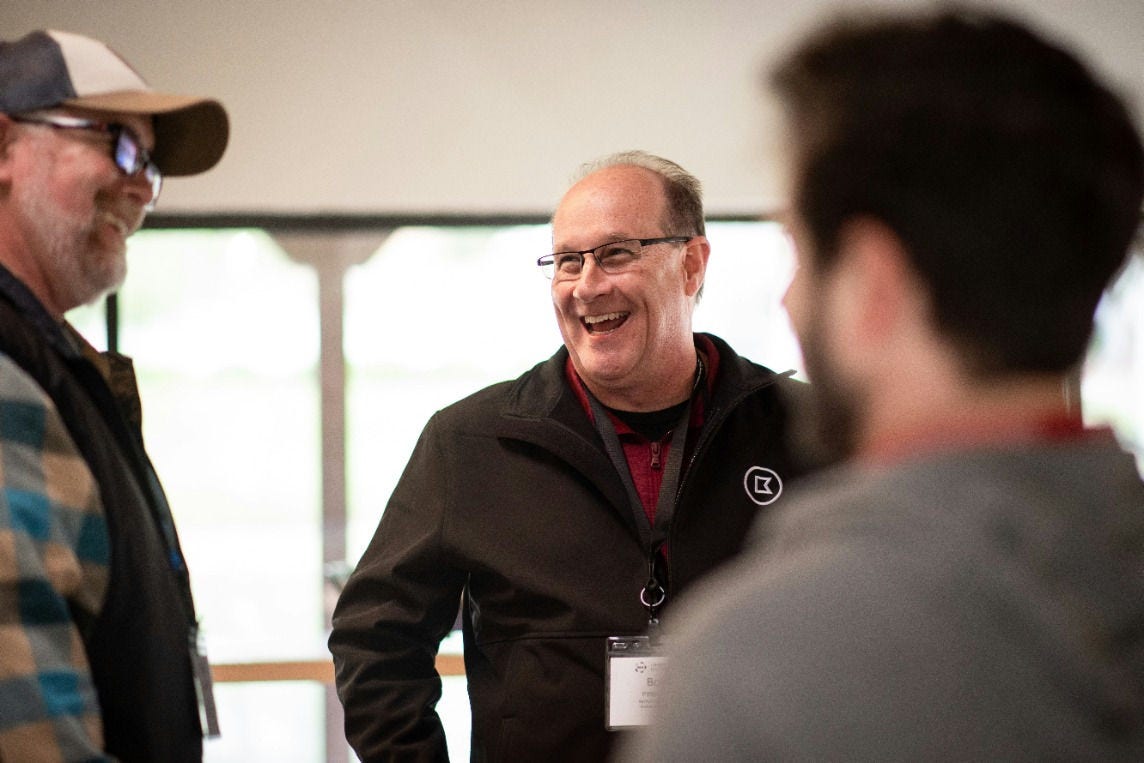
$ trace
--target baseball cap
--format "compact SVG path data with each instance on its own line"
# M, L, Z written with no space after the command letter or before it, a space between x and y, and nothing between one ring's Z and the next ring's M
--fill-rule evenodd
M100 112L117 112L152 116L156 142L151 158L165 176L187 176L207 171L219 161L227 145L229 130L228 116L221 103L213 99L156 92L152 90L135 70L105 44L83 35L52 30L39 30L12 42L0 42L0 113L17 114L59 106L77 107Z

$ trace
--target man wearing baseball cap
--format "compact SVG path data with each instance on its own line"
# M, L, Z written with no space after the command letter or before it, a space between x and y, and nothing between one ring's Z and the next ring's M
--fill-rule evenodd
M126 241L156 202L164 177L193 175L214 167L226 149L228 117L218 101L154 92L128 64L101 42L75 34L40 30L13 42L0 42L0 760L201 761L203 734L217 733L207 662L199 645L187 570L164 493L143 447L137 393L129 358L95 351L64 321L64 313L118 288L126 274Z

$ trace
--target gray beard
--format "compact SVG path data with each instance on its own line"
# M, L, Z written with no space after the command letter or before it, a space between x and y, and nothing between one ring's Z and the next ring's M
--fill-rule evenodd
M125 246L121 251L110 251L99 246L96 230L99 212L97 207L90 219L64 219L44 193L23 194L16 200L21 206L26 225L33 231L31 236L42 269L48 277L48 284L57 305L64 311L92 302L122 284L126 274Z

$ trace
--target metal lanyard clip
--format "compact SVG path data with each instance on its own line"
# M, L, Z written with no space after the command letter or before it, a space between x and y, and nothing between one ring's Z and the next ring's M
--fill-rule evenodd
M640 593L640 601L647 608L649 616L649 623L657 623L657 610L664 602L666 598L666 590L658 578L656 572L656 560L657 552L653 551L649 556L648 564L649 570L649 577Z

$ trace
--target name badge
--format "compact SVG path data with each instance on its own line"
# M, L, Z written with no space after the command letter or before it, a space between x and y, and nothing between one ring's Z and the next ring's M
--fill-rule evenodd
M660 683L666 669L667 659L659 648L653 645L647 636L633 637L609 637L607 641L605 687L606 726L610 730L622 729L648 725L651 721L660 696Z
M214 695L212 673L205 649L201 641L200 634L196 626L189 635L189 646L190 658L193 671L193 680L204 738L216 738L220 736L217 712Z

